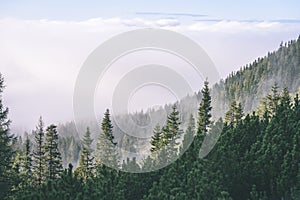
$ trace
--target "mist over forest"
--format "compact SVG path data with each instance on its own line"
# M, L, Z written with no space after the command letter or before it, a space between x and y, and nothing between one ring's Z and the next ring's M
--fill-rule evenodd
M73 122L66 122L62 124L45 124L42 115L37 121L37 126L32 131L19 136L10 131L9 109L2 103L5 98L5 77L0 76L0 199L142 199L146 200L167 199L191 200L189 199L250 200L282 199L295 200L300 199L300 88L300 35L298 39L282 43L277 50L262 58L258 58L238 71L232 73L225 79L211 86L208 79L199 91L180 100L163 106L125 115L112 116L109 109L99 114L103 119L97 123L84 121L77 124ZM130 120L139 125L133 127Z
M241 68L239 71L233 72L225 79L211 86L212 106L212 120L216 121L220 118L224 118L226 113L230 108L232 101L240 102L243 110L245 114L258 110L263 97L267 96L274 84L277 83L280 91L286 86L291 94L294 94L300 90L300 69L298 65L300 55L299 50L299 37L297 40L281 43L278 49L273 52L269 52L267 56L257 59L251 63ZM152 108L142 112L137 112L126 115L113 116L114 134L115 138L119 146L131 146L137 149L144 157L136 158L140 161L149 155L149 151L151 147L149 143L153 134L153 130L157 124L164 125L168 113L170 113L172 105L176 103L180 112L181 128L186 130L190 114L197 117L197 112L202 96L200 90L193 95L186 96L178 102L172 102L163 106ZM77 124L78 131L74 122L68 122L58 125L58 129L61 139L60 148L66 152L62 154L65 168L70 162L76 167L79 161L80 143L87 126L89 127L94 141L92 145L95 149L98 135L99 134L101 121L96 124L90 121L86 122L83 121ZM130 119L136 124L145 127L137 130L129 124ZM138 140L132 136L136 135L143 136L144 139ZM129 157L132 158L132 155L126 154L123 158ZM68 152L77 152L73 155L68 155ZM118 121L119 125L114 122L115 117ZM119 126L125 129L120 130ZM99 112L99 116L103 115Z

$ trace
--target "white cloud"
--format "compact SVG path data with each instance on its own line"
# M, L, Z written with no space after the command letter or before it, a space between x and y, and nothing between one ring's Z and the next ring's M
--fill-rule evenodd
M206 21L201 22L197 22L188 26L188 30L195 31L200 31L217 32L234 33L234 34L243 32L247 31L264 33L265 32L276 31L283 30L281 29L283 25L277 22L269 22L265 21L261 22L250 22L234 21L222 20L224 21L214 22L204 22Z
M170 27L175 26L179 26L180 24L178 20L174 19L159 19L161 20L157 20L156 23L158 26L163 27L172 26Z

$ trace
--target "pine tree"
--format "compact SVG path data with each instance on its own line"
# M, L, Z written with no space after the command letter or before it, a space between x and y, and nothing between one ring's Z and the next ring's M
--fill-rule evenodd
M285 87L284 87L281 93L279 98L280 100L280 105L287 109L288 108L290 107L291 101L291 97L290 97L288 89Z
M173 161L178 155L179 145L178 141L181 137L183 132L180 127L181 122L179 116L179 112L177 109L177 107L175 103L172 107L172 111L168 116L166 122L166 123L162 130L162 146L166 152L161 151L161 155L162 153L166 153L166 155L165 159L168 161Z
M151 150L152 153L158 151L161 147L162 143L161 145L162 141L161 140L162 132L159 124L157 124L154 129L153 131L154 135L152 137L150 142L151 146L152 146L150 150Z
M236 113L235 115L236 109L236 102L234 99L231 104L230 109L226 112L225 117L225 122L229 124L230 123L235 123L235 119Z
M108 108L104 114L104 117L101 126L101 132L98 139L97 148L97 159L98 165L101 164L105 164L115 169L118 169L120 164L119 163L119 153L117 148L117 144L118 143L114 142L113 127L110 117L110 114Z
M85 179L89 178L87 177L92 177L93 164L93 160L94 158L92 155L93 149L92 151L91 145L93 141L93 139L91 139L91 134L89 129L87 126L86 132L83 138L82 143L82 149L80 157L79 166L79 168L78 168L81 172L81 176Z
M278 93L278 89L279 87L276 81L275 83L272 87L271 89L271 93L267 95L266 99L267 99L268 108L270 116L271 117L275 114L277 106L278 106L280 98L279 94Z
M209 84L207 80L204 82L204 86L201 91L202 95L202 97L198 111L197 131L194 140L191 145L190 156L192 161L198 158L199 158L199 151L205 136L206 135L211 124L211 112L212 108L211 103L211 98L209 89L208 84Z
M61 155L58 148L58 134L56 129L57 127L53 124L46 128L45 148L45 159L47 167L46 170L46 175L48 179L52 180L58 178L60 174L62 171L62 166Z
M202 99L198 110L198 115L197 130L197 134L203 133L201 134L206 134L211 124L211 116L212 118L211 111L212 110L211 103L211 98L209 89L208 84L209 84L207 80L204 82L204 86L202 90L201 91L202 95Z
M30 141L27 135L25 142L25 163L24 168L27 181L30 182L32 181L32 157Z
M239 102L236 108L235 117L235 119L236 123L240 121L241 121L241 120L244 115L241 103Z
M195 134L195 120L192 114L191 113L189 120L186 131L184 135L184 137L182 147L183 151L187 150L187 149L192 142L194 138Z
M242 118L244 116L242 107L240 101L238 104L235 100L233 101L232 102L230 108L226 113L225 116L225 122L229 124L232 123L234 125L236 125Z
M10 121L7 117L8 113L8 108L5 108L2 102L2 94L4 87L4 78L3 80L1 73L0 75L0 199L4 199L4 198L12 185L11 173L13 157L14 153L12 146L13 142L13 136L9 134L9 129Z
M15 162L14 160L13 166L14 170L18 173L18 177L19 181L18 183L13 190L15 192L16 190L20 190L31 185L33 183L32 176L32 157L30 141L28 137L28 133L26 131L25 133L26 137L25 144L18 144L20 145L16 151Z
M45 168L45 158L44 139L45 135L44 130L44 123L42 119L40 116L38 124L35 131L34 132L34 139L33 158L33 175L34 173L36 183L39 185L45 180L45 174L44 174L46 169Z

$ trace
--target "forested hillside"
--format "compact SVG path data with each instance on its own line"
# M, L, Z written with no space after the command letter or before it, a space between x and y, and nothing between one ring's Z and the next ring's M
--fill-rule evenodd
M258 59L252 63L243 67L238 71L231 74L224 80L212 86L211 90L212 100L212 119L217 121L220 117L224 118L226 111L230 109L232 101L240 102L244 113L249 113L260 107L262 98L266 96L276 81L280 90L286 86L291 93L296 93L300 88L300 37L296 40L281 44L278 50L270 53L266 56ZM61 138L59 142L65 168L70 162L76 167L79 160L80 142L87 126L91 127L92 139L97 140L98 125L90 122L84 122L77 124L78 132L73 122L57 125ZM134 126L130 126L126 123L131 119L138 124L147 124L151 118L162 125L166 118L166 113L170 112L172 105L168 104L157 109L150 109L147 111L134 113L127 115L118 116L118 121L123 127L127 127L126 130L134 135L150 135L156 123L149 127L145 126L142 133L138 133ZM201 91L192 95L188 96L176 103L181 111L182 128L187 127L189 116L192 114L197 117L196 113L201 99ZM144 155L148 153L150 149L149 142L150 138L138 142L132 137L123 133L113 121L115 129L114 134L119 146L128 146L128 142L132 148L136 148L139 153ZM128 156L133 157L127 154L124 159ZM70 152L76 152L71 155ZM97 143L93 143L94 147ZM136 158L140 160L143 158Z
M72 123L58 126L53 124L45 125L42 117L38 120L37 127L24 138L17 138L9 131L10 123L8 110L2 102L4 86L4 80L0 73L0 199L95 199L116 200L123 199L146 200L169 199L188 200L192 199L245 200L261 200L300 199L300 99L296 89L300 86L299 78L300 62L300 39L281 46L279 50L233 74L210 89L207 80L199 93L159 109L148 110L148 114L165 116L160 113L165 109L167 114L162 120L164 123L156 125L151 131L153 136L148 140L143 141L144 151L149 151L146 158L123 157L118 148L134 139L122 135L113 121L109 110L106 110L100 123L101 132L95 132L92 124L83 123L79 134ZM220 137L212 151L203 159L199 154L200 148L206 137L212 137L215 129L221 130ZM133 117L142 124L149 119L147 113L133 113ZM220 110L222 118L215 121L214 116L215 110ZM168 161L172 164L158 170L151 170L164 166ZM141 149L133 144L132 149ZM77 167L67 163L78 163ZM138 173L128 173L123 171L134 171ZM119 116L125 120L127 116ZM151 171L145 174L139 172ZM107 167L106 163L114 168Z
M233 100L239 101L243 106L244 111L247 112L254 110L259 104L261 98L267 95L274 83L278 83L279 88L287 87L291 93L297 92L300 88L300 35L297 40L290 41L286 43L281 43L278 50L270 53L263 58L259 58L252 63L243 67L237 72L233 72L225 79L214 85L212 89L213 103L214 110L213 111L214 116L221 117L228 109Z

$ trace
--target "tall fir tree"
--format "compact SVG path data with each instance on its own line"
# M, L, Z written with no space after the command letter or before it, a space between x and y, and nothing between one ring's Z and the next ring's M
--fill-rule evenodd
M80 157L78 170L81 172L79 173L81 177L86 180L88 178L93 176L93 162L94 158L92 155L93 149L92 151L91 145L93 141L93 139L91 139L91 136L90 129L87 127L85 134L82 141L82 148Z
M289 108L291 103L291 99L288 89L285 87L284 87L281 93L279 98L280 100L280 105L287 109Z
M211 103L211 99L209 87L209 83L207 80L204 82L204 86L202 90L201 89L202 97L198 111L197 133L198 134L203 133L201 134L206 134L211 124L211 116L212 118L211 112L212 108Z
M19 180L18 184L16 186L13 191L21 190L22 188L26 187L31 186L34 182L32 178L32 157L30 140L29 139L28 134L29 133L25 132L26 137L25 142L25 144L19 144L18 151L17 149L14 163L14 168L16 172L17 170Z
M172 107L172 111L171 112L167 117L166 123L162 130L162 137L161 135L162 140L163 150L160 154L161 155L165 154L163 159L165 159L168 163L168 161L172 161L177 158L178 154L179 146L179 138L181 138L183 132L181 128L180 129L181 122L178 109L177 108L176 104L175 103Z
M34 137L33 156L33 172L36 184L41 185L44 180L45 182L45 172L46 168L45 163L45 158L44 139L45 135L44 130L44 123L42 119L42 117L40 117L36 129L33 133L34 133Z
M25 141L25 163L24 167L26 178L28 182L32 182L32 156L30 140L28 136L28 134Z
M269 112L270 117L274 116L276 111L276 109L279 103L280 97L278 91L279 86L278 86L277 82L275 82L271 89L271 93L268 94L266 98Z
M58 137L57 128L56 126L52 124L53 125L48 126L46 130L45 147L45 151L46 171L46 177L51 180L55 179L59 177L61 172L62 172L62 164L61 155L58 148Z
M199 151L205 136L207 133L211 125L211 116L212 118L211 112L212 108L211 103L211 99L209 87L209 82L206 80L203 87L201 91L202 97L198 110L198 117L195 137L192 143L190 148L189 153L190 160L195 160L199 158Z
M104 117L101 126L101 132L98 139L96 155L98 165L103 163L115 169L117 169L120 167L119 154L117 147L117 143L114 140L113 130L113 126L110 117L109 109L108 108L104 114Z
M13 183L11 170L12 168L12 164L14 152L12 145L13 145L13 136L9 133L9 129L10 121L7 117L8 113L8 108L5 107L2 102L2 94L4 87L4 80L0 72L0 199L4 199Z
M194 138L195 134L195 120L192 114L191 114L189 118L189 119L186 131L185 132L182 144L182 147L183 151L187 150L190 145L192 142Z
M236 106L237 104L235 100L234 100L231 102L230 109L226 112L225 117L225 122L229 124L232 123L236 122L235 121L235 116Z
M153 132L154 133L152 137L150 142L151 146L150 152L151 151L153 153L158 151L161 148L162 144L161 135L162 137L162 131L159 124L157 124L154 129Z

